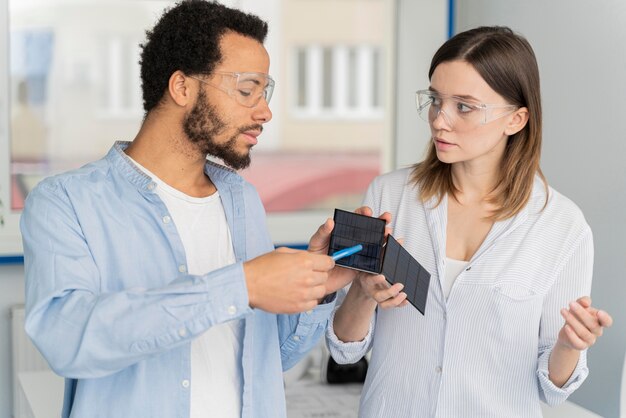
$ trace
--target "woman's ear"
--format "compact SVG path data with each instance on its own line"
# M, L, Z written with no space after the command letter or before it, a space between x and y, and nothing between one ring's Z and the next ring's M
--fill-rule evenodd
M529 115L527 107L521 107L514 112L509 119L509 122L505 128L504 133L509 136L513 135L522 130L527 124Z
M170 76L168 84L168 92L174 103L175 103L179 106L183 107L192 102L192 93L194 89L190 84L191 78L186 76L181 70L177 70Z

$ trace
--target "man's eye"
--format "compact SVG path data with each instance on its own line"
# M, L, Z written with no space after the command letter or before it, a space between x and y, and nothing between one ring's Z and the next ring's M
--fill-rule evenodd
M239 94L244 97L249 97L252 93L251 91L247 90L240 90L242 89L238 90Z

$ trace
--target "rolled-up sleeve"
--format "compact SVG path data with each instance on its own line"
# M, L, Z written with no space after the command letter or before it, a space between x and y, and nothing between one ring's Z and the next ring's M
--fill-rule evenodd
M372 317L367 334L362 341L350 342L344 342L339 339L335 333L333 325L336 312L347 293L349 285L338 293L337 300L337 304L330 318L328 327L326 331L326 343L329 351L333 359L339 364L350 364L355 363L361 359L369 350L373 340L373 336L376 317L376 313Z
M372 342L374 322L374 317L373 317L369 327L368 333L362 341L354 342L344 342L338 339L333 328L334 313L333 312L326 334L326 338L327 346L332 357L338 364L350 364L355 363L361 359L369 350Z
M562 304L590 294L593 270L593 239L591 230L587 227L580 236L576 243L572 252L563 264L554 285L544 301L539 338L539 352L537 372L539 383L541 399L549 405L554 406L564 402L584 381L589 373L586 360L586 350L581 352L577 365L567 382L560 389L549 380L549 360L560 329L564 325L564 321L560 314L560 309L566 307Z
M329 318L335 307L336 298L332 298L332 300L321 304L309 311L291 315L278 315L278 323L281 358L284 371L290 369L312 349L323 335L329 323Z

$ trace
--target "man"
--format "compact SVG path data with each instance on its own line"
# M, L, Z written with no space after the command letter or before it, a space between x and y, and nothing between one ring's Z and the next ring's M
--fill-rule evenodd
M254 189L232 170L206 160L206 154L218 157L235 170L246 167L263 126L272 116L268 106L274 83L268 74L269 58L263 44L268 25L256 17L214 3L196 0L182 2L166 12L148 35L141 57L141 76L146 118L132 143L117 142L104 159L44 181L29 195L21 224L25 248L27 332L55 372L67 379L62 417L285 417L282 372L298 361L322 336L334 304L334 292L352 280L350 272L333 270L334 262L324 252L333 224L329 219L311 239L309 252L273 248L265 223L263 207Z

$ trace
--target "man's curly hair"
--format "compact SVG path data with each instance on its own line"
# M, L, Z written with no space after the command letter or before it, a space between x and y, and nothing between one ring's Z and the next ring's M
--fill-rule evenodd
M168 87L169 79L174 72L179 70L186 74L210 74L223 57L219 47L220 38L228 31L233 31L263 43L268 31L267 23L254 15L224 6L216 2L200 0L183 0L165 12L152 30L146 31L147 38L145 43L140 46L142 50L140 59L143 103L146 114L158 105Z

